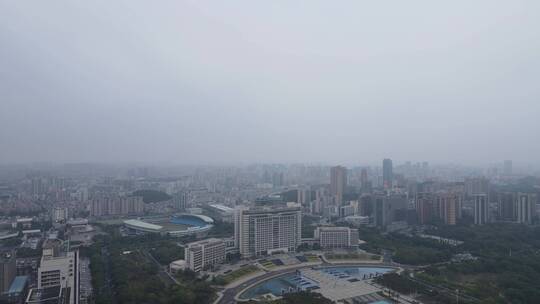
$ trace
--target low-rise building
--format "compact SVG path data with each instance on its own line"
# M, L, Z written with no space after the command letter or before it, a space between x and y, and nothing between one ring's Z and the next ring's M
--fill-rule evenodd
M172 274L176 274L177 272L182 271L186 269L186 261L184 260L178 260L171 262L169 265L169 270Z
M224 222L234 222L234 209L230 207L220 204L210 204L209 206L215 213L219 215L219 219Z
M214 238L204 240L190 243L185 245L185 255L186 267L196 272L207 269L215 265L223 263L226 257L226 245L223 240Z
M318 242L321 248L325 249L344 248L344 249L356 247L358 246L358 230L347 227L317 227L314 233L314 237Z

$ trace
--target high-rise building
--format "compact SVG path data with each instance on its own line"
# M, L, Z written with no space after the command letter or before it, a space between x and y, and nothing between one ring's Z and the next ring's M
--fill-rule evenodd
M517 220L516 203L517 199L515 193L509 192L498 193L498 205L499 219L505 221L513 221Z
M294 252L301 242L301 207L297 204L287 204L287 206L275 206L253 207L249 208L243 207L237 207L235 214L235 244L242 256L248 257L264 255L279 251L288 252Z
M404 221L406 217L400 217L400 214L406 214L404 212L407 208L407 202L406 197L402 195L395 194L393 195L374 195L374 213L375 225L380 228L385 229L390 224L394 222L400 221Z
M95 198L90 201L90 215L95 217L102 216L115 215L142 214L144 211L144 204L142 196L130 196L128 197L101 197Z
M215 265L223 263L226 257L226 246L224 240L213 238L203 240L186 244L184 251L186 266L193 271L198 272L202 270L205 270Z
M357 212L357 213L362 216L371 216L373 213L374 208L373 207L373 199L372 195L367 194L369 195L363 194L359 199L359 206Z
M319 242L319 244L323 249L344 248L350 248L358 246L358 230L345 227L317 227L314 232L314 236L315 240Z
M79 304L79 255L78 251L65 251L62 242L56 239L49 239L44 243L42 256L39 269L38 270L38 290L45 290L54 287L59 287L64 290L64 293L69 300L69 304Z
M488 198L487 194L478 193L473 195L474 201L474 223L477 225L481 225L485 224L489 222L489 209Z
M438 193L436 198L438 213L439 218L444 221L445 224L450 225L455 225L457 220L460 216L461 200L460 196L454 193Z
M329 203L330 199L329 198L328 192L326 188L318 188L315 192L315 204L312 204L312 213L317 214L321 214L323 211L324 207L326 207Z
M488 194L489 192L489 180L484 177L477 177L473 178L467 178L465 181L465 187L467 195L471 197L475 195L476 194Z
M360 181L361 185L361 189L364 191L370 191L370 185L368 177L367 169L366 168L362 168L364 169L361 169Z
M513 171L512 160L505 160L503 164L503 174L507 176L512 175Z
M296 191L298 191L297 198L297 203L301 204L303 206L307 205L310 201L311 203L311 190L308 188L300 188Z
M62 207L54 207L52 210L51 217L53 222L65 222L68 218L68 208Z
M16 257L14 251L7 251L0 253L0 295L8 291L11 284L16 275Z
M185 210L187 207L188 197L188 193L184 191L181 191L173 195L173 203L176 210Z
M432 220L433 216L434 205L435 199L431 193L421 192L422 193L417 193L415 201L415 208L417 213L418 223L421 224L425 224Z
M393 169L392 160L390 159L384 159L383 162L383 184L384 188L390 188L392 187L393 179Z
M46 181L42 178L38 178L40 177L36 178L32 178L31 183L31 191L32 195L37 196L38 196L45 193L47 189L46 185Z
M355 206L351 204L347 205L339 206L339 217L342 218L349 216L351 216L355 214Z
M336 201L339 205L343 200L343 196L345 189L347 185L347 168L340 166L336 166L331 168L330 193L336 198Z
M518 193L516 205L517 209L517 222L525 224L532 224L533 217L535 216L536 208L536 197L534 194L526 193Z

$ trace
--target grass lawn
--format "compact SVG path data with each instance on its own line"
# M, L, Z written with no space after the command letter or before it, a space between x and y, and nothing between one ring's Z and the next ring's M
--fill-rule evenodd
M341 254L325 254L325 257L330 260L376 260L380 259L380 256L366 253L345 253Z
M276 265L270 261L265 261L267 262L263 262L261 265L268 269L272 269L272 268L276 267Z
M227 274L220 277L224 282L226 284L228 284L237 280L242 277L252 274L259 271L259 270L260 269L253 265L248 265L250 266L245 266L239 269Z
M305 255L305 256L309 263L310 262L320 262L320 260L318 256L314 255Z

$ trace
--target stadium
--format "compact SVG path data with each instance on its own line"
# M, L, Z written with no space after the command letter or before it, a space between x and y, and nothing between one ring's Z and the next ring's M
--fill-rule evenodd
M136 233L159 233L178 237L190 235L203 236L213 227L214 220L208 216L191 214L178 214L171 217L147 218L125 220L124 222L125 228Z

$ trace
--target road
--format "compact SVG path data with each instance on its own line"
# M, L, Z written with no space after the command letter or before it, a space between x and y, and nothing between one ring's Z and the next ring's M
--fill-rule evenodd
M166 269L166 267L162 266L152 255L151 253L146 250L142 250L142 252L141 253L154 263L158 268L159 273L158 273L163 282L168 286L172 285L173 284L179 285L180 284Z

